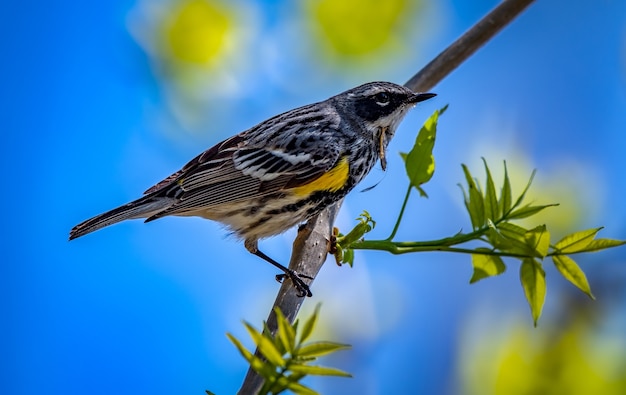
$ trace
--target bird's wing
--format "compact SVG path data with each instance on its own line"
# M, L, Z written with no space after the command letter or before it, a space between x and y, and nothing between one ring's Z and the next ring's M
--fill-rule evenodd
M179 171L149 189L145 193L161 193L169 197L174 197L178 200L167 209L150 219L155 219L166 215L179 214L204 209L210 209L219 205L259 198L306 185L318 179L336 165L340 159L342 149L337 145L331 125L321 126L316 124L315 133L316 139L304 139L299 137L309 135L309 130L303 130L302 125L291 124L283 127L295 129L281 131L281 135L290 137L271 141L254 140L247 135L250 131L234 136L211 148L192 160ZM294 149L292 139L297 140L297 149Z
M236 148L243 138L241 133L227 139L219 143L198 155L186 164L181 169L154 185L145 191L144 194L149 194L161 191L162 192L169 189L169 187L186 174L191 173L199 166L208 162L211 163L227 158L232 152L233 147Z

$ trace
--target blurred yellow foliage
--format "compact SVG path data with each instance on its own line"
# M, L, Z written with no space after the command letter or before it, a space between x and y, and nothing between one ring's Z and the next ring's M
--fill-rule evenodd
M227 36L232 27L232 18L227 11L214 2L206 0L189 0L180 2L173 10L165 29L165 35L167 47L174 60L200 65L205 65L209 64L218 57L225 46Z
M623 354L624 344L616 344L609 338L605 339L595 336L588 324L575 321L570 327L557 326L550 331L526 329L519 327L509 329L510 333L504 338L497 339L497 336L486 336L469 348L474 350L465 353L463 362L464 380L462 385L465 394L524 395L528 394L573 395L588 395L592 394L615 395L626 393L626 359ZM607 347L607 343L614 345Z
M319 30L331 49L339 55L348 56L366 55L376 51L400 39L397 34L403 17L411 14L410 9L419 2L410 0L389 0L385 1L371 0L308 0L308 7L313 23Z

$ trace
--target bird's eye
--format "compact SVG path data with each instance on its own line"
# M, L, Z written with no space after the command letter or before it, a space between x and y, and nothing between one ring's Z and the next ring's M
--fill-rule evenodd
M377 104L381 106L385 106L389 104L390 102L390 95L386 92L378 92L374 97L375 100Z

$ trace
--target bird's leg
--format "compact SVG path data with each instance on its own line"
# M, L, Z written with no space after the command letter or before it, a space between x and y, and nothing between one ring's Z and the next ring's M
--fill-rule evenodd
M258 245L256 241L246 240L244 244L247 250L253 254L261 258L284 272L285 273L276 275L276 280L281 283L287 276L292 282L293 286L297 289L299 297L312 296L309 286L301 278L312 279L312 277L298 274L297 272L282 265L258 249Z

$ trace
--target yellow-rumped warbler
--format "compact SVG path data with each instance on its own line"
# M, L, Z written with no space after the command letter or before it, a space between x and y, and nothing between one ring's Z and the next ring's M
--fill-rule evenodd
M85 221L73 228L70 233L70 240L126 219L145 218L147 222L169 215L202 217L220 222L244 241L247 250L281 269L284 273L276 278L289 277L301 296L311 295L308 285L293 271L273 260L258 249L258 240L279 234L312 217L341 199L367 175L380 157L383 171L386 167L385 150L398 125L408 110L417 103L435 96L431 93L415 93L407 88L388 82L372 82L351 89L323 101L298 108L273 117L212 147L189 162L183 168L147 190L141 198Z

